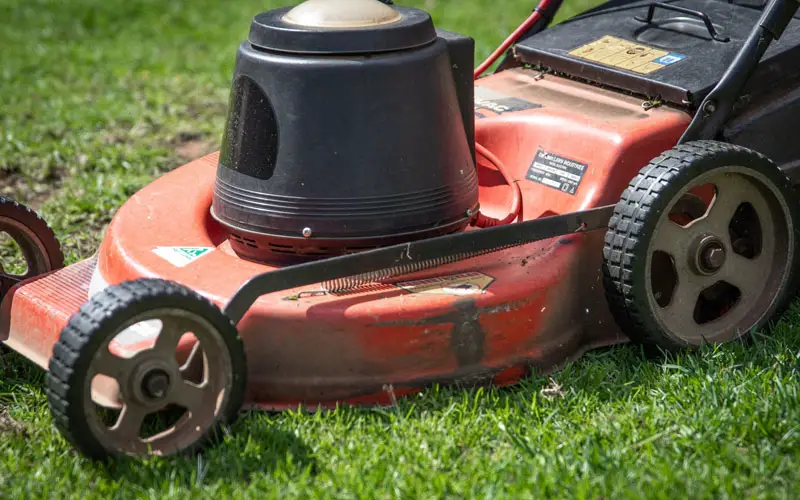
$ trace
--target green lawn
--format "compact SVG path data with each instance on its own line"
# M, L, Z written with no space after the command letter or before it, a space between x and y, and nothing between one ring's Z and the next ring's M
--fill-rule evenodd
M94 465L76 455L52 427L43 386L44 374L15 354L0 353L0 497L126 497L331 496L350 498L504 496L580 498L790 497L800 486L800 337L791 324L800 320L800 307L794 307L770 337L759 336L753 346L732 345L659 361L648 360L633 346L593 353L550 378L532 378L516 388L501 390L432 389L391 409L346 409L312 415L293 413L274 415L256 412L244 416L225 443L199 458ZM0 0L0 193L36 206L57 230L71 262L91 255L116 208L153 177L219 146L235 49L245 37L252 14L277 5L273 0L184 0L26 1ZM430 9L440 27L468 33L477 38L481 58L530 12L534 0L419 0L409 3ZM585 9L587 0L568 1L565 11Z

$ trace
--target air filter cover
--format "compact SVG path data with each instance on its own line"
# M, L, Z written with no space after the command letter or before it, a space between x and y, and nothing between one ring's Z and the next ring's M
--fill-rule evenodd
M466 226L478 200L477 177L458 99L446 41L438 38L427 13L414 9L392 8L374 0L311 0L292 10L280 10L256 16L249 41L240 45L212 208L212 215L231 230L231 245L242 256L256 260L275 260L335 255L457 231ZM373 5L357 13L341 11L323 15L328 1L332 4ZM253 32L277 34L268 49L263 37L254 39ZM406 33L395 38L395 50L388 50L386 33ZM359 53L336 52L346 46L360 46ZM314 43L334 53L310 53ZM369 40L376 40L380 51L366 51ZM305 44L302 51L292 52L286 48ZM428 25L434 37L420 36ZM291 31L271 29L292 24ZM267 18L273 27L262 31Z

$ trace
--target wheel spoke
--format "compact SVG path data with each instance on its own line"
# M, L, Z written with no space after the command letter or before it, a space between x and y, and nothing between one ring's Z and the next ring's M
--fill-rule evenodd
M188 357L180 368L181 375L185 380L198 381L201 383L207 380L207 373L204 353L199 341L198 339L195 343Z
M745 178L737 174L724 174L719 182L715 183L717 191L709 212L706 218L708 224L712 225L714 230L727 230L728 227L737 209L742 203L749 202L752 204L752 195L754 188Z
M131 367L131 360L122 358L113 354L106 347L98 353L92 362L91 367L94 375L104 375L113 378L121 385L127 379L129 371Z
M0 270L0 286L5 286L9 289L24 279L25 278L19 276L6 273Z
M185 381L173 390L172 402L186 409L194 414L201 412L206 401L211 391L211 384L205 383L199 386L187 381Z
M748 259L735 253L731 252L728 256L724 267L718 276L718 279L726 282L738 288L742 299L759 295L761 290L768 279L767 273L769 268L764 266L767 260L763 255L756 259Z
M669 220L665 220L658 229L653 244L653 250L665 252L671 256L675 262L681 262L685 261L687 253L687 246L693 233L692 228L685 228Z
M191 327L188 323L180 318L174 317L161 318L162 323L162 327L157 339L153 348L161 356L165 359L174 359L179 340Z
M119 443L129 443L133 446L140 441L141 429L145 418L149 413L144 407L133 404L125 404L117 421L108 431L115 439Z
M683 334L690 334L691 330L696 328L697 324L694 319L694 312L701 292L711 284L702 279L691 275L691 277L684 273L679 276L679 281L674 292L670 303L663 309L666 314L662 316L666 322L671 323L671 327L676 333Z

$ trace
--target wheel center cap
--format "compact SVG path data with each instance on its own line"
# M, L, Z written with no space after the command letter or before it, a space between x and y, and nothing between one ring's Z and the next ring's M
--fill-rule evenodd
M144 375L141 386L142 392L144 395L154 400L160 399L166 396L169 390L170 384L170 376L165 370L159 369L153 369Z
M692 268L697 274L706 275L711 275L719 271L725 263L726 259L726 250L721 240L715 236L711 235L707 235L702 237L695 247L694 251L690 253Z

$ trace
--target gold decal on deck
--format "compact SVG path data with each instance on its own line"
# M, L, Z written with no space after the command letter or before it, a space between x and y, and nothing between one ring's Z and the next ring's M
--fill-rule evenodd
M570 56L616 68L642 74L648 74L684 60L686 56L639 44L611 36L606 36L600 39L577 48L570 52Z
M479 272L468 272L460 274L396 283L395 286L413 294L437 294L463 296L464 295L479 295L484 293L491 285L496 280L492 277Z

